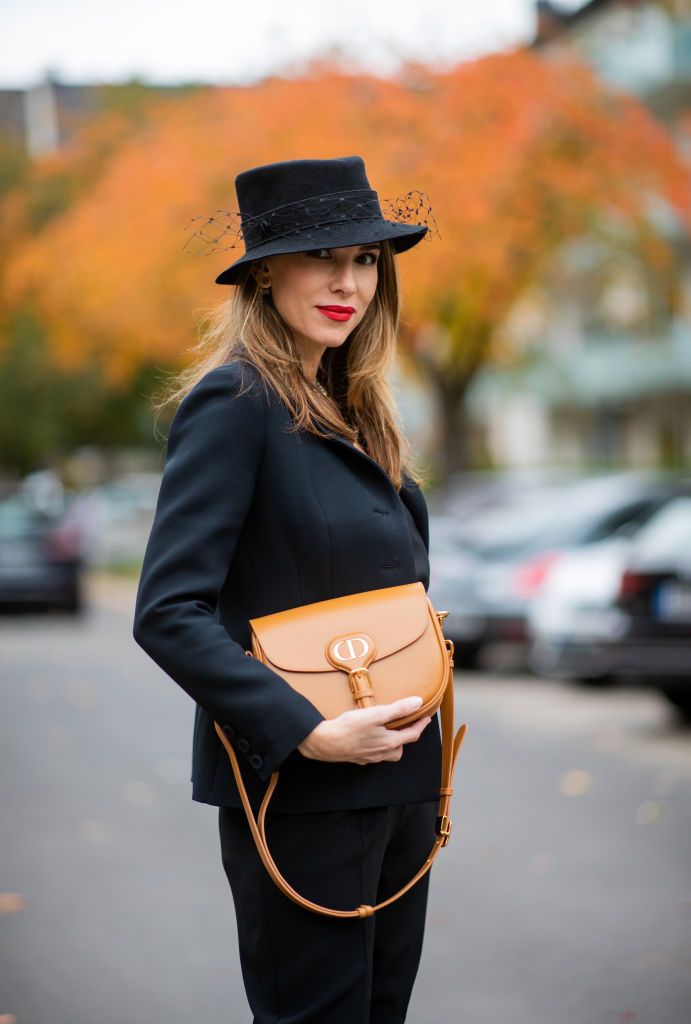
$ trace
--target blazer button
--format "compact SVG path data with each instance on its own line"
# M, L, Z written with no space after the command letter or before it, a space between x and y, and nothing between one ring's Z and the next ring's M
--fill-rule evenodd
M258 770L262 768L264 763L263 758L259 755L255 754L250 757L250 763L252 767Z
M246 754L250 749L250 743L244 738L239 739L237 744L238 748L242 753Z
M222 729L226 736L230 738L233 738L235 734L235 728L230 725L222 725Z

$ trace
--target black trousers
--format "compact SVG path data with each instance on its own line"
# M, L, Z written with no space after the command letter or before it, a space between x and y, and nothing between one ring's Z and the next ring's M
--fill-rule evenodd
M243 810L219 807L219 826L223 865L231 887L236 914L242 976L255 1024L399 1024L404 1021L422 950L430 871L402 898L367 919L334 919L303 909L287 898L277 887L261 864ZM267 814L267 841L278 867L295 889L309 899L337 909L352 909L363 903L373 905L393 894L420 868L433 844L438 803L434 802L327 812Z

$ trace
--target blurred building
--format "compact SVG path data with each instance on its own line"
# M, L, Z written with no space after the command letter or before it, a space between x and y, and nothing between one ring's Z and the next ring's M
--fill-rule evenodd
M510 372L487 369L478 379L469 401L474 417L486 424L488 448L498 464L515 465L554 463L691 466L691 240L671 209L662 202L651 201L649 218L669 242L675 255L672 269L656 270L620 247L611 247L588 237L564 246L547 280L520 300L506 329L520 354L520 367ZM691 8L687 0L593 0L570 14L547 2L537 3L536 36L531 47L550 60L576 56L593 67L605 82L636 95L668 129L691 164Z
M68 144L86 117L105 110L115 108L134 115L139 103L144 103L153 97L169 96L174 98L201 86L184 84L167 86L145 84L135 79L119 84L74 85L61 82L49 70L42 80L25 89L0 89L0 143L4 157L13 150L20 156L34 158L50 154Z
M6 144L13 143L30 157L41 156L59 149L71 138L76 126L83 116L98 108L99 104L98 87L66 85L58 82L48 73L44 80L26 89L0 89L0 136Z

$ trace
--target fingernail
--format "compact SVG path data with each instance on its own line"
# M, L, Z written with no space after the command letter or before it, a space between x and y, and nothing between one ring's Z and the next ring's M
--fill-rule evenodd
M410 699L411 702L414 702L413 706L416 708L420 707L422 705L423 701L422 697L418 696L412 696Z

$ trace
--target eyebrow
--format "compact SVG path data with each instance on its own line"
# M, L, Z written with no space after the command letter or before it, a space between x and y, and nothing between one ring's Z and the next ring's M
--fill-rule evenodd
M379 249L382 247L378 241L373 243L366 243L359 246L360 249L368 249L375 248Z

